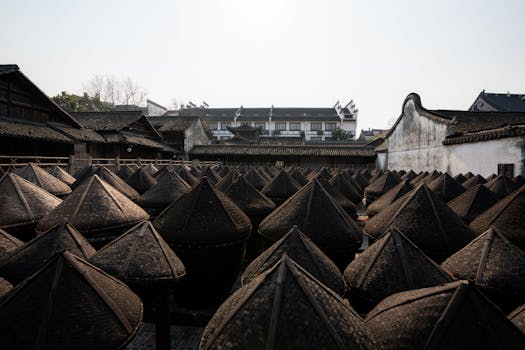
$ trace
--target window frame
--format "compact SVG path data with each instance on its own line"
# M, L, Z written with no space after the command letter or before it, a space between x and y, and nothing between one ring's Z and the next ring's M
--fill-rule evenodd
M275 122L275 130L278 131L284 131L288 130L286 128L286 122ZM284 128L280 128L283 127L284 124Z
M311 122L310 125L310 131L321 131L323 130L322 126L322 122ZM314 127L315 124L315 129Z
M266 130L266 123L264 122L254 122L254 127L256 128L260 127L262 131Z
M289 125L289 130L292 131L300 131L301 129L301 123L299 122L290 122Z
M327 122L326 121L324 130L327 131L334 131L337 127L337 123L335 122ZM330 129L329 127L330 125Z

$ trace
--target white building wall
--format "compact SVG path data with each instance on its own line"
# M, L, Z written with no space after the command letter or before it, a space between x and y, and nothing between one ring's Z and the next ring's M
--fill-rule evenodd
M164 115L167 111L167 109L149 100L147 100L147 112L146 112L148 116L159 116Z
M449 172L454 175L470 171L475 174L479 174L485 177L498 173L498 164L514 164L514 175L523 175L525 170L523 166L525 159L524 149L525 141L523 137L515 137L513 138L505 138L472 143L465 143L446 146L448 152Z
M376 168L382 170L387 170L388 168L388 153L384 152L380 152L376 153Z
M202 145L209 144L210 140L200 120L196 121L198 122L193 123L190 127L185 130L184 134L184 154L183 156L185 160L189 159L188 156L194 145Z
M445 123L420 115L412 99L408 99L403 108L403 116L385 141L388 148L388 154L383 157L378 152L377 164L378 168L384 168L384 162L389 170L414 170L415 172L436 170L448 173L453 176L462 173L470 172L484 176L498 173L498 164L514 164L514 175L523 175L525 171L524 167L525 161L525 137L504 138L479 142L445 145L441 144L446 138L450 126Z
M416 109L413 100L408 100L404 107L403 116L394 130L389 136L387 140L388 150L388 169L395 170L434 171L432 170L447 171L448 164L446 156L447 152L442 142L445 138L447 134L447 125L420 115Z

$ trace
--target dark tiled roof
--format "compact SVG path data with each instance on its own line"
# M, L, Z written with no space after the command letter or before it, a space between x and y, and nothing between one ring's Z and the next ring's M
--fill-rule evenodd
M432 110L430 112L436 115L452 121L454 134L450 136L500 128L509 125L519 125L525 123L525 112L478 112L451 110Z
M444 140L442 144L448 145L464 143L475 142L504 138L521 136L525 135L525 121L523 125L515 126L506 126L501 128L464 134L462 135L453 136Z
M134 135L122 134L124 140L128 143L134 145L162 150L176 154L181 152L161 143L151 139Z
M0 75L5 74L9 74L14 72L19 71L19 69L18 65L14 64L8 64L4 65L0 65Z
M497 93L487 93L483 91L478 97L483 99L487 103L491 106L495 108L499 111L516 111L525 112L525 105L524 94ZM471 109L474 107L472 105Z
M167 122L161 127L158 130L162 132L165 131L177 131L182 132L189 128L194 124L196 123L196 120L184 120L178 119L180 120L171 120Z
M71 114L85 127L98 131L118 131L133 123L142 117L143 113L142 111L110 111L106 112L75 112Z
M370 157L374 157L374 153L373 148L369 147L338 146L332 145L328 146L286 145L200 145L195 145L190 153L195 156L204 155L257 155L280 156L292 156L296 155L305 156L321 156L344 157L351 156Z
M5 119L0 117L0 136L17 138L21 138L45 141L49 141L72 144L73 140L65 135L55 130L44 124L26 122L22 123L22 122Z
M335 109L336 108L326 108L293 107L289 108L204 108L199 108L183 109L178 114L182 116L199 116L204 119L217 120L232 120L237 113L239 120L250 121L267 120L271 115L273 120L302 120L337 121L341 121ZM352 115L348 109L342 109L346 119L352 119Z
M149 116L147 118L152 125L160 132L165 131L184 131L198 121L198 117L188 116Z
M102 136L95 131L91 129L85 128L75 128L54 123L49 123L50 127L64 134L71 139L78 141L86 142L105 143L106 141Z

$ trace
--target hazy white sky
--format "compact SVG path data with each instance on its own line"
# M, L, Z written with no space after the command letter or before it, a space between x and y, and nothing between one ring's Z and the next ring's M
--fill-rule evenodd
M150 99L167 106L173 98L198 103L204 99L211 107L256 106L331 106L338 100L344 103L353 98L360 110L358 128L384 127L399 115L402 102L408 93L418 91L426 108L467 109L482 89L489 91L525 93L525 1L446 0L420 1L256 0L117 1L107 0L78 1L74 0L3 0L0 15L0 63L17 63L26 74L50 96L64 91L80 93L84 84L95 74L110 74L116 77L131 77L147 90Z

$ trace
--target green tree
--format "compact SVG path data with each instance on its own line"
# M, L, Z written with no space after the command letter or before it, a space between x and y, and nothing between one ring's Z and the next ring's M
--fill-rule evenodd
M62 92L62 93L52 97L53 101L62 107L67 110L76 112L97 111L106 111L113 108L113 104L101 100L99 95L91 96L85 92L82 96L80 96L73 94L69 94L66 92Z
M332 139L335 140L342 140L340 141L348 140L352 140L354 136L353 132L344 130L339 127L336 127L332 132Z

